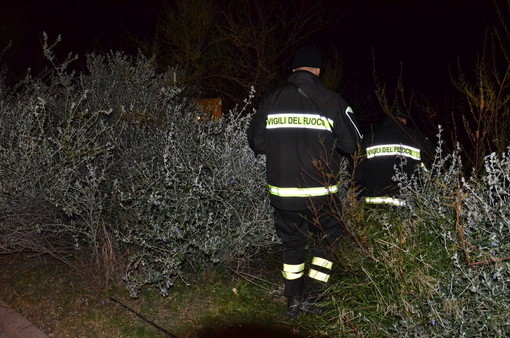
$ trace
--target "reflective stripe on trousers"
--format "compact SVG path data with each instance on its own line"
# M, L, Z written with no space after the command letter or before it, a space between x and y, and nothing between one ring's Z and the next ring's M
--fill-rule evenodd
M325 283L328 282L333 264L332 262L323 258L319 257L313 257L312 262L312 268L310 268L308 275L311 278ZM317 270L313 268L314 266L321 269L322 271Z
M283 268L282 273L283 277L288 280L294 280L299 278L303 276L305 267L304 263L300 263L302 264L283 264Z

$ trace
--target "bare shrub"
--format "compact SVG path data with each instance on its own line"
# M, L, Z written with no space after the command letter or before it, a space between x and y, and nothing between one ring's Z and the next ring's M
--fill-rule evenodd
M402 324L403 332L421 335L430 334L441 336L447 333L456 336L503 336L509 333L510 324L507 281L510 275L509 252L509 217L508 196L510 192L508 169L508 153L500 155L493 153L485 159L485 171L479 175L474 172L469 178L462 174L459 146L456 151L450 154L445 154L438 148L432 170L419 177L405 179L401 174L396 176L409 203L409 215L414 226L424 228L436 238L436 254L448 257L451 263L437 270L442 272L436 280L435 292L423 296L420 311L413 317L407 318ZM423 247L432 243L418 243ZM426 324L417 325L421 321Z
M354 335L359 336L507 336L510 328L508 281L510 277L509 230L509 152L501 154L494 153L486 157L483 173L465 176L461 159L460 146L453 152L445 152L441 126L439 126L438 142L433 163L427 170L418 169L413 176L408 176L396 165L394 179L399 185L402 199L406 200L406 207L380 206L375 207L352 203L349 212L342 214L348 232L354 236L345 237L339 248L337 261L340 266L324 295L327 300L326 312L318 327L334 336Z
M274 243L269 226L266 197L260 188L264 179L263 160L256 160L249 149L245 135L249 102L231 113L228 118L197 120L198 112L192 98L186 98L179 82L179 71L171 69L163 73L156 73L149 60L140 55L133 57L117 53L87 56L87 72L77 74L67 69L76 56L71 55L59 65L46 38L42 49L53 67L39 77L28 76L14 88L3 92L0 101L0 196L2 252L30 250L90 256L99 275L107 280L115 274L123 257L127 253L126 281L133 296L145 284L154 284L164 293L177 277L185 277L186 273L202 269L206 264L224 262Z

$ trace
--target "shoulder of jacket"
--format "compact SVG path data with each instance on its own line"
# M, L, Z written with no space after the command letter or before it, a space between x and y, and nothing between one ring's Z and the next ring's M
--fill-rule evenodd
M296 90L296 88L294 84L290 83L287 83L285 84L272 89L265 94L263 98L266 99L266 98L270 98L276 95L280 95L283 93L287 93Z
M348 102L345 100L341 94L328 90L330 94L330 96L329 96L332 103L333 104L339 107L339 108L342 112L342 113L346 111L350 106ZM352 107L351 109L351 113L355 113L352 111Z
M342 95L339 93L331 90L324 87L322 87L325 92L331 100L333 100L337 101L341 104L346 106L350 106L349 105Z

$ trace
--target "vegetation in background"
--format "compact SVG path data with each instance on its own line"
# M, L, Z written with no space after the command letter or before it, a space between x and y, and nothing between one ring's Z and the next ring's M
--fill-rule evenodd
M484 165L484 157L494 151L500 153L505 152L510 143L510 35L505 20L505 15L509 12L502 12L495 2L495 6L498 11L502 25L492 28L489 32L486 43L473 70L467 73L459 66L458 77L454 82L455 87L464 95L461 103L465 108L465 112L462 116L462 122L457 125L456 132L457 139L464 141L462 147L465 151L467 163L478 172L482 170Z
M231 103L229 107L245 98L251 87L255 87L258 95L262 94L281 77L281 70L289 71L290 58L295 49L303 44L316 32L324 26L327 16L320 1L316 1L311 5L301 1L271 2L245 0L225 3L206 0L176 1L175 6L167 5L160 19L154 39L150 43L139 41L145 53L151 56L159 70L179 64L186 73L183 83L197 85L202 94L211 97L221 97Z
M510 279L510 207L508 201L510 193L510 149L502 154L493 154L486 159L483 173L479 176L473 175L468 179L464 173L459 150L449 153L444 151L441 133L434 162L429 170L418 170L409 178L398 167L394 178L401 188L401 197L407 201L406 207L379 206L375 207L355 204L345 223L352 238L346 238L339 248L337 274L325 294L329 298L323 323L326 332L340 330L344 334L376 336L503 336L510 334L509 295L507 286Z
M66 255L88 255L106 282L118 268L124 271L126 282L134 297L143 284L157 285L163 294L177 280L185 280L184 271L200 271L212 263L227 262L240 256L248 256L275 243L264 189L263 162L252 155L244 135L248 118L239 116L249 106L249 100L228 118L216 120L198 119L200 113L193 101L183 97L178 70L157 74L144 56L129 57L117 52L105 56L89 54L87 73L76 74L65 70L72 57L40 78L28 78L14 90L3 91L0 103L0 163L0 207L2 218L2 237L0 248L3 253L22 251L50 252L65 260ZM54 61L50 45L44 44L49 61Z

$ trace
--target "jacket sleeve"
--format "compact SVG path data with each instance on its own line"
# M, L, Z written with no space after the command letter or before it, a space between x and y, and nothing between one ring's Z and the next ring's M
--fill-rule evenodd
M267 110L266 108L267 104L265 100L263 100L257 111L253 116L248 128L247 132L248 140L250 148L254 151L256 155L266 153L266 120Z
M338 114L334 124L334 132L337 139L337 148L344 152L349 153L354 153L357 149L360 144L362 139L362 135L356 121L353 111L349 106L345 104L341 108Z

